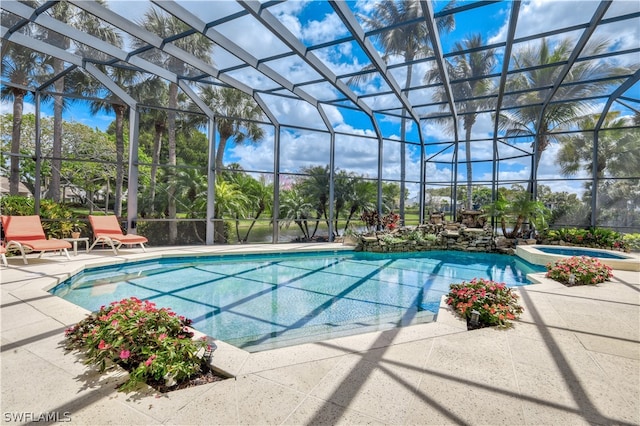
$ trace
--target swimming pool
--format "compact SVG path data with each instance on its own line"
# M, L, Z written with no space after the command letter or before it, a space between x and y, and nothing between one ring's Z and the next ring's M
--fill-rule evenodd
M614 269L634 271L640 271L640 256L636 253L629 253L615 252L610 250L585 248L569 246L526 245L518 245L516 248L516 255L532 264L539 265L545 265L563 258L573 256L583 256L596 257L604 264Z
M545 253L552 254L567 256L585 256L609 259L627 259L627 256L619 255L615 253L602 250L593 250L585 248L565 247L537 247L537 249Z
M450 283L468 281L475 277L489 278L513 286L529 284L525 274L544 270L516 257L494 254L439 251L419 253L383 254L343 251L333 252L257 255L238 255L168 258L123 264L86 270L52 289L51 293L92 311L115 300L133 296L153 301L193 320L192 327L206 334L251 352L370 331L390 328L434 320L442 295L448 292Z

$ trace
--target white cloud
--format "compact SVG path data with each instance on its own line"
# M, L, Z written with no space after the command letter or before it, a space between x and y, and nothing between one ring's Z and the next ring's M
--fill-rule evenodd
M523 3L519 12L516 33L516 38L577 25L588 23L600 2L557 1L553 0L532 0ZM592 37L608 40L615 51L636 48L640 34L640 27L636 19L628 19L605 25L600 25ZM640 12L640 2L634 1L619 0L612 2L604 18ZM509 15L507 13L503 26L496 35L489 38L489 43L496 43L506 39ZM576 39L582 34L583 29L569 33L562 33L549 39L563 39L570 36ZM629 55L631 56L620 60L630 65L634 60L637 64L637 55Z
M333 13L328 13L323 16L321 20L310 20L307 25L302 28L301 35L304 40L312 44L317 44L333 40L349 33L337 14Z
M13 114L13 101L3 100L0 103L0 114ZM23 114L31 114L35 113L35 105L29 102L25 101L23 104Z

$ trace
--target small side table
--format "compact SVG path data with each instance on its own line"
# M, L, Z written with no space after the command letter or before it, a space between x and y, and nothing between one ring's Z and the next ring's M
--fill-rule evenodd
M63 238L63 240L70 242L73 244L73 248L74 256L77 256L78 244L78 242L84 242L85 246L85 250L87 254L89 251L89 238L87 237L81 237L79 238Z

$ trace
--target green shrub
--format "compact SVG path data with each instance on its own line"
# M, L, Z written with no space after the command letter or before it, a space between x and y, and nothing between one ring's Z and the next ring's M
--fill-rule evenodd
M75 225L80 223L77 219L73 219L73 212L66 206L49 199L42 199L40 202L40 216L42 220L42 225L46 235L55 238L61 238L69 236ZM33 198L20 196L4 196L0 198L1 211L5 215L25 216L35 214L35 206Z
M640 233L634 233L632 234L627 234L623 235L623 240L626 245L632 250L636 251L640 251Z
M116 363L129 371L129 378L119 389L123 391L133 390L139 383L152 381L163 382L168 386L173 386L198 374L206 368L203 356L208 347L206 340L192 340L193 334L188 328L192 320L179 316L167 308L156 308L155 304L132 297L111 303L65 331L67 351L78 350L86 356L85 363L97 366L102 373L110 363Z
M428 233L424 235L424 239L427 241L432 242L436 242L437 240L437 236L436 234Z
M391 235L392 234L385 234L379 239L386 244L395 244L405 242L405 239Z
M19 216L34 215L34 199L30 197L19 196L13 195L7 195L0 197L0 207L3 215L12 216Z
M423 243L425 240L423 233L417 229L414 229L407 234L407 239L411 241L415 241L418 243Z
M541 239L546 243L556 242L563 243L568 243L580 246L624 250L628 250L628 245L624 240L620 233L606 228L596 228L587 229L571 228L562 228L554 230L547 230L541 234Z

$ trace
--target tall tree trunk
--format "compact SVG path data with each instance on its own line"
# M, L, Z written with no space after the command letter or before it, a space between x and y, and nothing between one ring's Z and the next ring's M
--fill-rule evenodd
M401 141L400 152L401 159L400 160L400 195L399 204L400 224L402 227L405 223L405 209L406 187L406 145L405 141L406 135L406 120L404 117L405 110L403 107L403 116L401 120L401 128L400 137ZM406 96L406 91L410 86L412 75L412 65L410 64L407 68L407 74L405 82L404 91ZM404 58L408 61L413 60L413 56L408 56Z
M465 122L465 150L467 178L467 209L470 210L473 208L472 195L472 184L473 178L472 174L471 151L471 144L470 142L471 138L472 122L467 126Z
M157 180L157 172L158 166L160 159L160 155L162 142L162 138L164 134L164 123L156 122L155 127L154 142L152 156L152 164L150 174L150 201L149 213L153 216L155 209L156 188Z
M228 140L228 136L220 134L219 137L219 141L218 146L216 151L215 166L216 170L215 171L217 178L221 175L223 168L223 157L226 144Z
M19 159L21 140L21 127L23 115L23 111L25 91L18 89L13 89L13 95L14 99L13 106L13 123L11 149L10 172L10 195L18 195L19 191L20 175Z
M545 135L546 131L541 129L540 133L536 137L538 141L538 144L536 152L534 152L534 160L533 169L531 173L531 179L528 183L527 190L528 193L533 194L533 184L532 182L537 180L537 173L541 156L544 151L549 143L548 139Z
M58 203L60 202L61 173L62 161L62 130L63 120L62 115L64 98L60 95L54 95L54 118L53 139L51 169L51 178L48 192L49 198ZM55 59L53 66L55 75L61 73L65 67L62 61ZM54 84L55 91L58 93L64 93L64 77L57 80Z
M264 206L260 206L245 235L241 242L246 242L248 241L248 237L252 229L264 210L265 210Z
M122 216L122 204L124 175L124 116L126 108L120 105L114 105L114 107L116 118L116 126L115 130L116 134L116 174L114 208L114 214L119 217Z
M178 88L177 84L171 83L169 87L169 106L170 110L168 113L168 152L169 150L168 162L169 166L168 171L168 187L167 191L168 201L168 212L170 221L169 224L169 244L175 244L177 237L177 231L178 227L176 222L177 210L175 195L176 195L176 186L175 177L176 173L175 166L177 165L176 144L176 115Z

